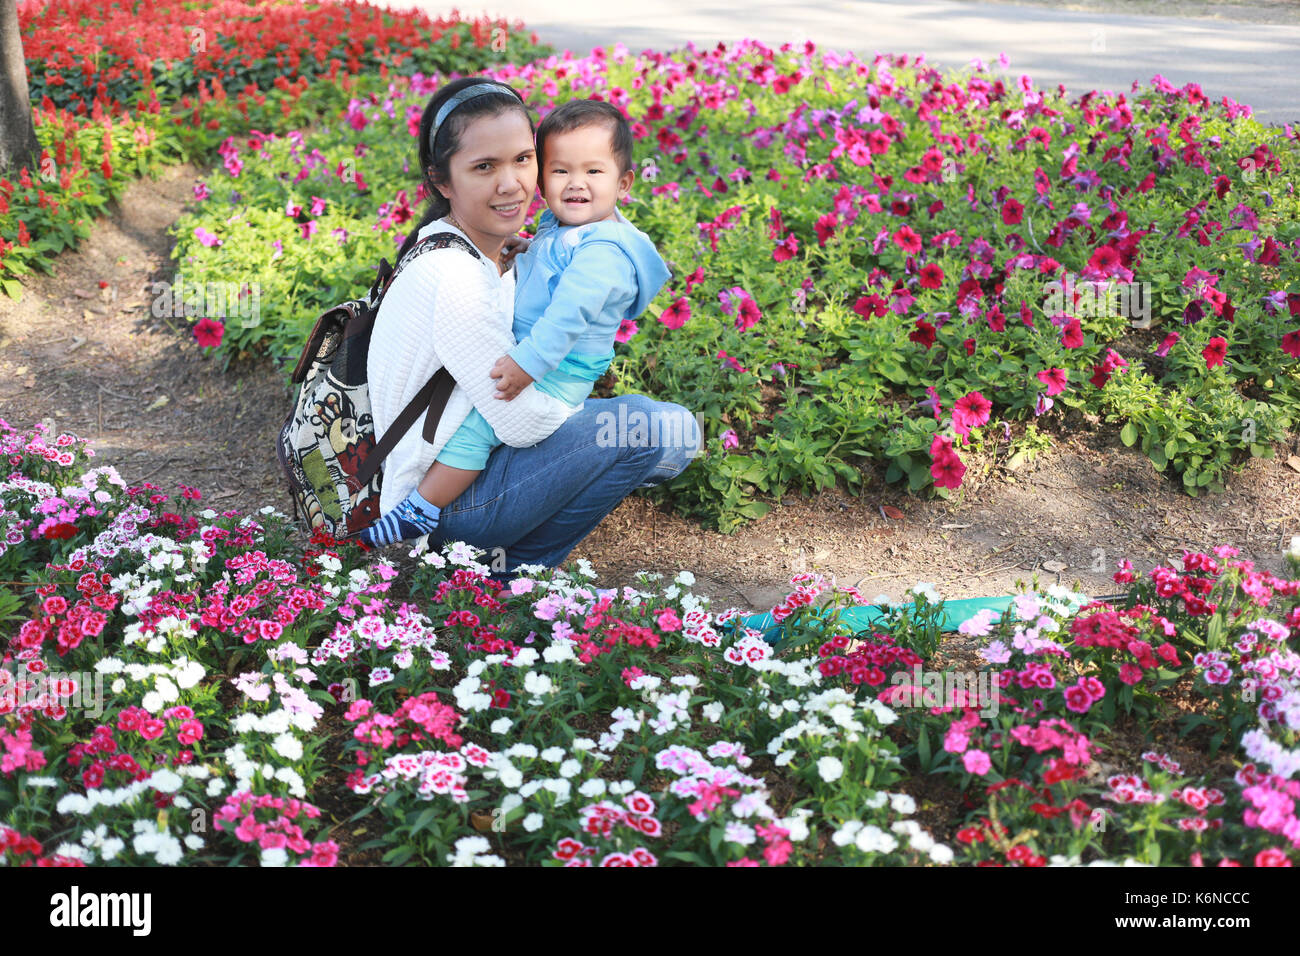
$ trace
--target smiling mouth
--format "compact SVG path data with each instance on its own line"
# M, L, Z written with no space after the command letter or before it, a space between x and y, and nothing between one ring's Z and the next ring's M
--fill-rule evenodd
M490 208L502 213L511 212L515 211L522 205L522 201L514 201L516 202L500 205L495 205Z
M564 202L569 203L586 203L590 201L589 199L581 197L574 197L563 200Z

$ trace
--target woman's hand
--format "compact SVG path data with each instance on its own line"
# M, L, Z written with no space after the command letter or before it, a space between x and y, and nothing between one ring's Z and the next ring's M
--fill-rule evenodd
M496 379L497 391L494 397L498 399L512 400L519 395L521 391L534 381L530 375L521 369L513 359L506 355L498 359L489 373L491 378Z
M504 240L502 264L507 268L511 266L516 255L527 252L532 240L516 236L512 236Z

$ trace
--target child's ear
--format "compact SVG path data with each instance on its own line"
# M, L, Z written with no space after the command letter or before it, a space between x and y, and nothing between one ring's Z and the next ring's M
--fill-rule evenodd
M618 187L620 199L626 199L630 198L630 191L635 179L635 170L628 170L622 174L618 182Z

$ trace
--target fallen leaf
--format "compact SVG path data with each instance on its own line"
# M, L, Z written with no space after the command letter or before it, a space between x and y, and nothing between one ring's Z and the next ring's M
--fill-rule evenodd
M72 291L77 297L89 299L94 297L94 293L78 288L74 288Z
M1293 455L1287 459L1286 464L1295 471L1300 472L1300 457Z
M1068 566L1066 563L1054 560L1051 560L1043 562L1042 567L1049 572L1057 573L1065 570Z
M480 832L486 832L491 830L494 819L490 814L480 811L476 811L471 814L471 822L473 827Z
M895 520L903 520L904 516L903 512L895 507L887 505L883 505L881 509L882 514L888 518Z
M238 491L234 490L222 490L215 493L210 496L211 500L217 500L232 497L238 494Z
M146 408L146 412L153 411L161 408L167 404L169 400L168 395L160 395Z
M82 337L74 335L72 344L68 346L68 347L65 351L69 353L74 351L86 343L86 339Z

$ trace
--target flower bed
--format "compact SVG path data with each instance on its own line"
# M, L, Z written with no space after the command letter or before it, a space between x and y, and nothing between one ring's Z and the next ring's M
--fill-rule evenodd
M14 298L21 294L20 277L52 267L48 257L89 235L88 218L121 193L131 178L183 160L206 161L219 142L250 129L289 130L341 109L355 75L393 68L473 72L493 62L530 60L546 51L521 23L489 18L429 18L420 12L395 13L364 3L343 5L213 0L122 6L82 1L56 4L25 2L18 7L33 113L42 152L35 169L19 169L12 180L0 178L0 288Z
M494 71L544 111L567 99L599 95L621 106L633 122L639 176L631 215L673 267L674 277L641 321L624 328L612 388L678 401L707 418L710 455L660 493L726 529L767 510L760 497L862 482L864 460L879 461L887 479L942 496L961 486L968 464L1033 452L1051 442L1034 423L1056 427L1064 411L1103 417L1193 493L1220 489L1227 474L1250 456L1270 455L1300 410L1300 197L1296 195L1297 133L1262 127L1236 102L1211 103L1194 83L1178 90L1159 77L1131 95L1086 94L1075 101L983 66L951 77L905 56L857 57L744 42L730 47L631 56L621 48ZM294 356L318 310L365 287L378 254L389 255L424 199L408 169L418 117L432 85L400 79L349 104L345 124L290 141L226 142L226 166L205 186L212 198L182 225L178 257L186 277L261 285L265 302L259 322L227 326L222 348ZM342 181L355 166L369 188Z
M0 448L13 470L0 485L0 619L9 638L0 670L0 860L13 864L330 864L363 862L550 866L1109 863L1291 865L1300 855L1297 657L1286 645L1300 630L1300 583L1255 571L1225 547L1138 581L1121 565L1127 600L1105 607L1060 587L1018 598L1019 624L968 621L967 635L988 637L982 676L956 686L960 668L936 666L941 605L926 585L871 634L849 635L834 614L864 598L818 575L799 575L775 614L785 632L778 648L690 591L691 574L605 590L584 560L565 571L533 571L503 587L464 545L423 553L407 572L321 539L296 547L282 514L201 511L201 492L184 486L175 500L151 486L128 487L112 468L95 468L76 436L19 433L0 422Z

